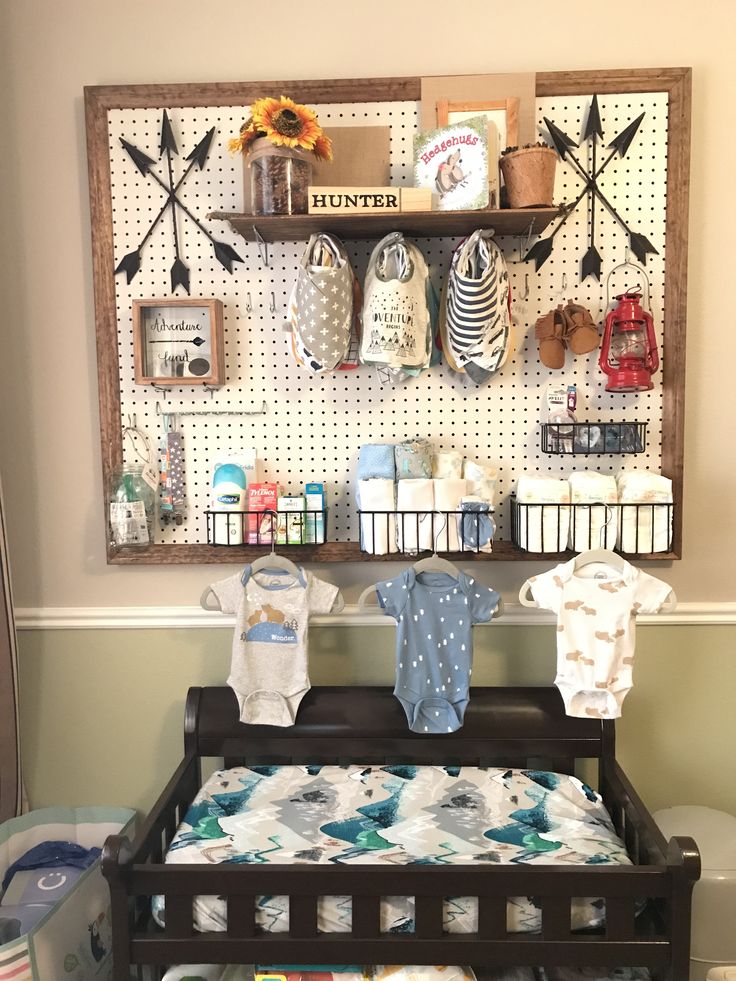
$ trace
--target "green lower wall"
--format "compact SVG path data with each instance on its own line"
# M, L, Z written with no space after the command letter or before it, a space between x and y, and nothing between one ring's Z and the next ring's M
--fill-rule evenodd
M225 684L229 663L232 629L115 630L23 631L19 638L20 687L23 770L31 806L106 804L148 809L181 756L183 705L188 686ZM627 698L618 731L618 756L651 809L679 803L697 803L736 813L736 659L733 655L736 627L676 625L639 627L634 688ZM311 629L310 672L312 684L389 684L392 680L394 632L391 628L316 627ZM474 684L548 684L554 679L554 626L518 627L495 625L475 631Z

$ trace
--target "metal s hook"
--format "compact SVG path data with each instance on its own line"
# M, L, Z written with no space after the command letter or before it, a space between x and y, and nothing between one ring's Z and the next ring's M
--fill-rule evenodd
M561 291L564 293L567 289L568 282L567 279L566 271L563 271L562 278Z
M270 307L269 307L271 314L276 314L277 310L276 303L275 294L272 290L271 294Z

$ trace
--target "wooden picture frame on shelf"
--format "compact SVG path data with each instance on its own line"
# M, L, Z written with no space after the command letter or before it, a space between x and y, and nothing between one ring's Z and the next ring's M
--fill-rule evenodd
M496 208L500 207L500 189L502 181L500 166L501 153L508 146L518 144L518 121L520 100L514 97L502 100L485 100L451 101L447 99L438 99L436 105L438 126L445 126L481 116L487 120L488 176L489 208Z
M168 299L134 299L132 310L135 383L144 385L173 386L205 385L216 388L224 384L223 304L219 299L174 298Z
M509 98L504 100L488 101L450 101L442 98L436 102L437 122L439 127L463 121L476 116L483 116L490 122L494 123L498 131L501 149L518 144L518 128L519 98Z

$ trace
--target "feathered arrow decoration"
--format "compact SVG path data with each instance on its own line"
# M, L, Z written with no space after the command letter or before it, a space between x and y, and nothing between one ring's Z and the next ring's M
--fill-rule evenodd
M602 260L595 244L596 201L600 202L626 232L629 238L630 247L640 262L645 264L647 254L657 254L657 250L643 234L632 231L598 186L598 182L605 169L617 154L622 158L626 155L644 117L644 112L630 123L608 144L607 149L611 151L599 166L597 162L598 139L603 140L603 133L597 96L593 95L587 118L581 137L581 144L591 140L591 168L589 173L572 151L580 146L550 120L544 116L544 121L553 144L561 160L568 162L583 180L583 187L574 202L562 209L563 215L561 220L547 238L538 240L525 255L524 261L534 260L537 271L550 256L554 238L583 198L590 194L589 225L589 246L581 262L581 280L591 275L600 280Z
M180 154L168 114L165 109L162 116L159 151L160 157L166 159L168 184L153 169L158 163L130 142L120 138L123 148L141 174L154 180L165 192L166 200L136 249L126 254L118 264L114 273L124 272L129 284L140 269L142 250L168 208L171 207L175 254L175 260L170 271L172 294L180 286L189 293L190 271L180 254L177 214L178 209L191 220L212 244L217 261L231 274L234 262L244 261L229 244L215 239L181 200L178 193L192 169L196 166L203 170L206 162L215 132L213 126L186 157L187 165L178 181L174 184L172 155Z

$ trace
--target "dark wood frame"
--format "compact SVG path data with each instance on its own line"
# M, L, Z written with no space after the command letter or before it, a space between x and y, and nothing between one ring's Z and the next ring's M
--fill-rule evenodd
M673 838L667 843L616 760L614 722L567 717L556 688L475 688L461 730L448 736L410 733L400 706L389 688L313 688L302 701L294 727L247 726L239 722L236 698L229 688L191 688L186 703L183 759L131 844L123 835L107 838L101 864L111 890L115 981L129 981L131 965L189 963L358 963L586 966L613 965L649 966L657 980L688 981L691 890L700 873L700 856L692 838ZM634 864L630 866L488 865L467 866L163 865L163 855L201 782L201 758L223 756L226 765L277 763L388 763L537 767L572 773L577 759L597 759L599 789ZM475 934L444 934L442 926L442 897L451 895L478 896L480 926ZM320 895L351 895L353 906L352 933L317 934L317 900ZM380 900L383 895L415 896L415 934L381 934L379 923ZM519 895L536 896L541 900L542 926L539 934L506 934L506 898ZM254 896L289 895L290 921L288 933L256 934L254 918ZM226 896L229 922L225 933L195 933L191 922L194 895ZM607 923L601 932L573 933L570 928L570 901L581 896L604 897ZM165 895L166 927L158 928L151 921L149 897ZM646 914L634 915L643 899L650 899Z
M115 291L112 210L107 115L111 109L131 108L247 105L268 91L278 95L286 90L297 101L309 104L324 102L373 102L421 99L420 77L389 78L106 86L85 87L85 97L99 388L103 486L108 486L110 474L123 463ZM664 322L666 349L663 368L662 472L673 480L674 516L672 552L650 556L656 560L682 557L682 511L684 432L685 354L691 93L691 68L665 68L541 73L536 76L536 96L649 92L667 92L669 100ZM261 553L256 546L217 549L203 544L155 545L146 550L118 548L108 544L107 563L239 563ZM292 547L290 554L305 561L342 562L362 559L357 542L329 542L323 545ZM441 234L446 214L406 215L407 229L425 235ZM530 554L514 549L509 542L498 542L491 555L464 553L463 560L530 560ZM244 230L252 226L252 220L243 221ZM369 555L368 560L392 558Z

